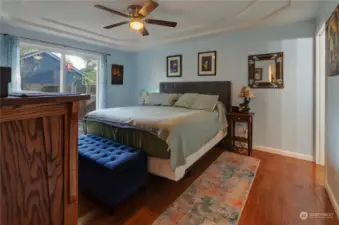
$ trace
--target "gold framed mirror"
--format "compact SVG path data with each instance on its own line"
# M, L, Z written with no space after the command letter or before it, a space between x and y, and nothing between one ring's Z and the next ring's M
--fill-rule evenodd
M278 52L276 53L265 54L257 55L252 55L248 57L248 67L249 71L248 78L248 83L249 87L254 88L284 88L283 65L283 52Z

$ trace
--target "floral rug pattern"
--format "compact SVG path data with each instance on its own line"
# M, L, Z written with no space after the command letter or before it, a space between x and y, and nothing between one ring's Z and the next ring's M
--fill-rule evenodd
M152 225L236 225L246 201L257 171L259 166L260 160L254 158L228 152L224 152L216 161L211 164L207 170L202 173L184 193L169 206L166 210Z

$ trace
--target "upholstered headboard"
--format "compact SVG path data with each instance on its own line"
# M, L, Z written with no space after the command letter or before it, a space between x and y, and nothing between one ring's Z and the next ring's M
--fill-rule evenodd
M219 101L223 102L225 105L228 112L231 112L232 106L232 83L229 81L213 81L209 82L161 82L160 85L160 92L165 93L195 93L204 94L219 95Z

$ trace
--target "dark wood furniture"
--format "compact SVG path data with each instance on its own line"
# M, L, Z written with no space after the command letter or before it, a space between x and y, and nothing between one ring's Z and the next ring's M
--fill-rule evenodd
M30 97L20 98L16 97L0 98L0 202L0 225L33 225L37 224L48 225L74 225L78 223L78 157L77 148L78 126L78 101L90 99L88 95L81 95L69 97L64 96L42 97Z
M8 96L8 90L9 84L11 81L11 67L0 67L0 98L3 98Z
M252 152L252 143L253 123L253 115L255 114L250 112L246 113L234 112L230 112L228 113L227 114L227 118L230 129L229 128L230 133L228 136L232 151L235 151L235 141L244 142L246 142L248 146L248 155L251 156ZM247 127L248 129L247 134L247 138L241 137L237 137L235 133L235 126L236 122L238 122L247 123Z

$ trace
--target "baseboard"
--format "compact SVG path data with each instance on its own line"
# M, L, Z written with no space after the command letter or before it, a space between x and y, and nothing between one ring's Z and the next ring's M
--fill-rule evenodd
M272 148L270 147L261 146L257 146L253 149L257 150L274 154L276 154L291 157L308 161L314 162L314 157L311 155L307 155L299 153L292 152L279 149Z
M331 188L330 187L326 181L325 187L328 194L331 202L336 213L338 219L339 221L339 204L335 198Z

